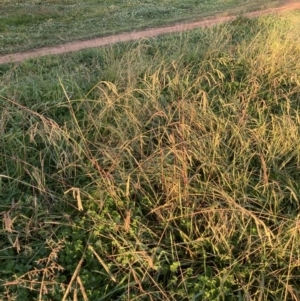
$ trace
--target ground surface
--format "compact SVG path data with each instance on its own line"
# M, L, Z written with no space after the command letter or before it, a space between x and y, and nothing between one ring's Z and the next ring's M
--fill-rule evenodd
M124 1L116 0L87 0L83 1L77 0L47 0L43 1L31 0L0 0L0 55L17 52L22 52L41 47L52 46L75 41L102 37L127 32L136 31L152 27L169 26L178 22L187 22L196 21L220 14L225 15L232 15L284 5L285 0L207 0L203 1L185 0L183 4L182 0L164 0L160 1L152 0L143 1L139 0Z
M160 300L164 301L191 300L214 301L223 300L300 301L299 271L300 267L300 238L299 234L300 214L300 106L300 9L283 14L276 13L258 18L239 17L221 25L89 49L60 55L50 55L13 64L0 64L0 217L2 225L0 232L0 300L14 301L33 300L114 300L131 301ZM46 0L42 2L72 3L76 0ZM225 3L241 0L214 0L218 3ZM115 0L85 0L103 3ZM211 0L192 1L196 3L215 2ZM138 3L138 0L123 1L119 3ZM168 30L184 30L182 25ZM174 2L178 0L161 0L160 3ZM12 47L15 52L21 49Z
M22 61L23 60L40 56L55 54L60 54L89 48L102 46L120 42L152 37L168 33L178 32L195 28L215 25L222 22L232 20L235 16L216 16L216 17L196 22L179 24L173 26L149 29L144 30L114 35L90 40L73 42L50 47L44 47L39 49L35 49L30 51L11 54L0 56L0 64ZM300 3L288 1L285 5L275 8L271 8L259 11L246 13L244 16L251 17L277 12L281 12L300 8Z

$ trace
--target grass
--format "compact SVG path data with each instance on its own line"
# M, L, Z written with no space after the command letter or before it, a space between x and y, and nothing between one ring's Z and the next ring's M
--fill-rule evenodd
M109 0L104 1L92 0L81 1L75 0L60 1L54 0L41 1L33 0L22 1L12 0L0 0L0 55L50 45L62 44L70 41L86 39L104 36L116 33L169 24L180 21L194 20L218 14L242 12L280 4L284 1L274 0L255 1L229 0L200 1L188 0L183 3L179 0L153 1L155 0L141 1L137 0L131 1Z
M17 64L1 65L0 102L0 190L2 223L0 253L0 298L6 300L270 300L299 300L299 247L300 119L299 110L300 74L299 11L285 15L253 19L239 18L229 24L188 32L54 57L46 57Z

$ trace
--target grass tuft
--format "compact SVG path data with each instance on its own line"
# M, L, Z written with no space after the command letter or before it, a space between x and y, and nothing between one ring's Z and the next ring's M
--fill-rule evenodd
M0 191L3 226L1 232L0 295L9 300L299 300L299 176L300 156L299 116L300 69L299 12L275 18L269 17L252 20L241 18L227 25L72 54L27 61L18 65L1 66L2 81L0 85Z

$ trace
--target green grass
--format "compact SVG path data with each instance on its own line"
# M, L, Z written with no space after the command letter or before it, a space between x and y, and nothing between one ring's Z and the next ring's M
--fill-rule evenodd
M261 8L269 6L276 6L283 2L279 0L246 0L215 0L203 1L187 0L183 2L179 0L168 0L158 1L154 0L142 1L137 0L131 1L109 0L88 0L84 1L72 0L61 1L55 0L40 1L34 0L21 1L13 0L0 0L0 54L11 53L49 45L63 44L70 41L86 39L104 36L116 33L169 24L180 21L194 20L218 14L231 13L237 13Z
M300 141L299 124L300 62L299 11L284 16L253 19L239 18L230 24L147 40L122 44L55 57L46 57L21 63L0 66L0 209L2 221L0 247L0 300L210 300L299 300L299 251Z

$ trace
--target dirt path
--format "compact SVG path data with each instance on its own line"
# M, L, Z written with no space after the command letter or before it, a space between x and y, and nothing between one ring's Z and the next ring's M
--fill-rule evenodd
M48 55L54 55L77 51L84 49L102 46L122 42L153 37L168 33L174 33L201 27L205 27L214 25L228 21L233 20L235 16L216 16L213 18L191 23L186 23L165 27L148 29L140 31L125 33L83 41L77 41L65 44L37 49L32 50L27 52L10 54L2 56L0 56L0 64L18 62L28 59ZM300 3L287 1L286 5L280 7L247 13L244 16L251 17L255 17L272 13L288 11L289 10L300 9Z

